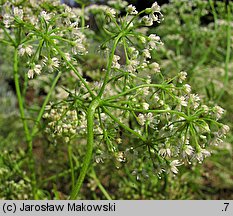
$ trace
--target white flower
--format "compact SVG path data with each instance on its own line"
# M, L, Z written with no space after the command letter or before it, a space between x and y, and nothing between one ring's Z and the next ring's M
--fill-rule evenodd
M126 70L131 73L135 72L140 62L137 60L130 60L126 66Z
M107 119L107 115L105 113L101 113L100 116L102 122L106 120Z
M151 58L151 54L149 50L148 49L144 49L142 53L142 54L145 58L149 58L150 59Z
M43 66L36 64L38 65L34 65L28 72L28 77L29 79L34 77L34 73L35 74L39 75L41 73L42 67Z
M142 106L144 110L148 110L150 105L149 104L144 102L143 104L142 102Z
M156 104L160 99L157 93L156 93L153 95L153 99L155 100Z
M153 49L157 47L157 45L162 44L161 40L159 36L155 34L151 34L151 36L150 34L148 38L149 42L148 40L148 46L149 50Z
M139 35L138 38L144 45L146 43L146 39L145 36L143 36Z
M65 54L65 58L69 61L71 61L71 57L70 53L63 53Z
M58 68L60 63L58 59L55 57L54 56L51 60L51 66L55 68Z
M189 145L185 145L184 148L185 155L186 153L189 157L190 156L192 155L194 151L193 147Z
M181 166L183 164L178 161L180 160L173 160L170 164L170 168L173 173L176 174L178 173L178 169L177 166Z
M143 87L141 91L143 95L149 95L150 91L149 92L149 87L144 87L144 89Z
M71 46L71 49L72 53L76 55L76 54L80 53L83 54L81 53L85 53L87 52L85 47L83 43L82 45L82 41L79 39L76 40L71 43L72 48Z
M153 117L153 113L149 112L148 114L147 112L146 118L148 122L150 122L154 119L152 119Z
M4 14L3 18L3 22L6 28L9 28L12 23L13 23L14 19L10 14Z
M186 94L187 92L187 94L191 92L191 86L188 84L185 84L183 87Z
M200 103L200 97L196 94L190 94L190 99L191 105L192 105L195 110L200 104L199 101Z
M117 157L117 159L118 161L123 163L126 162L126 159L124 155L124 152L118 152Z
M222 129L222 133L224 134L227 134L230 130L229 126L227 125L223 125L221 129Z
M45 21L49 21L51 18L51 14L47 14L47 12L46 11L42 11L40 14L41 17L44 18Z
M110 16L115 17L116 13L116 11L112 8L107 8L105 11L108 16Z
M134 15L138 13L138 10L137 12L136 7L131 4L132 5L127 6L126 11L128 13L132 15Z
M112 66L113 68L120 69L121 65L117 62L120 60L120 56L116 55L113 56Z
M31 56L33 52L32 47L31 45L26 46L22 45L20 45L19 48L19 55L24 56L22 55L27 54L29 56Z
M210 152L205 149L199 148L197 153L196 156L197 160L200 162L202 162L204 158L209 156L212 154Z
M142 23L146 24L144 25L147 26L152 26L153 24L153 19L147 16L143 16L145 17L142 17Z
M158 35L154 34L150 34L149 37L149 39L155 41L156 42L160 42L160 37Z
M224 113L224 109L217 105L213 108L213 112L215 113L216 117L217 120L221 118Z
M51 59L46 58L48 57L44 57L43 61L42 59L43 65L48 67L49 72L52 72L53 70L58 68L60 64L59 60L57 59L59 58L54 57Z
M28 78L30 79L34 77L34 72L31 68L28 72Z
M78 29L78 26L79 24L76 20L75 22L71 23L70 27L76 29Z
M13 11L14 15L20 18L21 19L23 19L23 10L18 8L19 7L14 7Z
M150 75L148 75L146 79L146 83L149 84L151 84L152 80ZM146 90L147 94L144 95L147 95L151 92L149 92L149 87L147 92Z
M116 141L117 144L121 144L122 143L122 139L121 138L117 138Z
M152 69L152 71L156 73L160 72L160 67L158 63L154 62L148 66L150 67L148 68Z
M208 124L204 121L202 121L200 125L200 129L201 129L205 132L210 132L210 129Z
M35 65L34 70L34 71L38 76L40 74L42 69L41 65L37 65L39 64Z
M181 83L186 79L187 75L187 73L183 71L179 73L177 77L178 77L178 82Z
M161 9L157 2L154 2L151 7L152 11L152 13L156 13L154 12L159 13L160 13Z
M138 57L139 53L138 49L137 51L136 48L132 47L128 47L128 50L131 57L131 59L136 59Z
M205 105L202 105L201 107L207 115L208 111L209 113L209 107Z
M145 124L146 120L145 115L140 113L138 116L138 123L142 126Z
M98 163L104 163L103 158L100 156L96 156L95 159L96 163L100 164Z
M178 98L178 103L182 106L187 106L188 104L188 102L187 102L185 97L183 96L182 96Z
M163 148L159 150L158 154L162 156L163 157L167 157L165 156L171 157L171 149L169 148Z
M149 13L149 18L153 20L154 22L158 22L159 24L160 21L158 16L153 14L154 13L150 14Z
M70 139L69 137L65 137L64 139L65 143L67 143L71 140Z

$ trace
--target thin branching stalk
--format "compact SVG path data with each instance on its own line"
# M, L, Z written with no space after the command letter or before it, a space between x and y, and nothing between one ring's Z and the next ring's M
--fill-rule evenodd
M119 125L124 129L134 135L139 138L143 141L146 141L146 138L130 128L124 124L116 117L105 107L103 107L104 112L108 115Z
M92 168L92 171L90 176L91 176L96 183L100 190L106 198L108 200L112 200L111 196L109 194L102 184L101 185L101 181L97 178L94 168Z
M121 32L115 39L111 53L109 57L106 74L105 75L104 79L103 84L98 95L91 103L89 108L87 112L87 151L84 160L82 168L76 184L75 185L70 197L71 200L77 199L80 190L85 177L91 160L92 156L94 141L94 115L97 108L100 104L100 99L103 94L105 89L108 82L111 69L114 56L118 43L122 36ZM92 97L94 97L94 94L90 91L88 86L87 90L91 93ZM66 61L69 66L72 67L72 65L70 62ZM58 48L57 50L61 55L62 53ZM83 83L85 86L85 81ZM64 54L62 57L64 56L65 58Z
M71 173L72 190L73 190L75 182L75 177L74 173L75 169L74 171L73 156L73 151L71 143L68 143L68 155L70 167Z
M213 0L209 0L209 2L212 12L214 19L214 23L215 31L217 31L218 24L217 21L218 17L217 19L217 14L215 8Z
M121 97L122 96L129 94L132 92L141 88L151 87L164 88L165 88L165 85L163 84L143 84L132 88L128 90L118 94L105 99L107 101L114 100Z
M54 79L50 89L43 103L38 115L36 119L36 122L32 130L32 137L34 137L37 131L37 126L39 123L44 113L46 106L48 103L54 89L62 73L63 72L59 71L56 76L55 79Z
M92 98L95 98L96 97L95 94L94 94L85 80L75 67L69 60L68 61L64 53L53 43L52 44L57 51L64 60L66 63L74 72L78 77L79 79L85 87L90 94Z
M123 36L121 32L116 38L115 38L113 46L111 53L109 57L107 68L107 69L104 79L103 84L98 95L98 96L100 99L103 94L106 86L108 82L110 73L112 66L112 64L115 52L120 39L121 39L122 35Z
M96 110L100 103L100 101L98 97L91 102L89 109L88 107L87 116L87 151L83 161L82 169L81 170L77 181L71 194L70 199L73 200L77 199L78 195L82 185L88 169L92 156L94 141L94 115Z
M31 178L32 188L33 198L36 199L37 197L36 193L37 189L36 175L35 170L35 164L33 152L32 138L30 133L27 121L25 117L24 105L19 82L19 75L18 66L19 62L18 55L18 47L15 47L14 54L14 80L16 91L19 107L21 119L22 119L24 131L26 138L27 143L28 145L29 163L29 167L31 174Z
M188 116L181 112L174 110L167 110L169 109L161 110L149 110L141 109L126 107L116 105L108 103L103 103L104 105L108 107L112 107L118 109L131 111L135 112L148 113L157 113L159 114L164 113L168 113L175 114L179 116L181 116L186 119L188 119Z

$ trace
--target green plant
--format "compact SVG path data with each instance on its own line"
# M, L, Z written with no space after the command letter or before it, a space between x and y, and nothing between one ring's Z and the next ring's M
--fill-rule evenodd
M151 60L151 53L162 43L159 36L155 34L145 34L144 28L152 26L154 22L160 23L162 16L159 5L155 3L139 13L133 5L127 5L125 15L120 14L123 2L119 1L112 6L101 6L91 5L81 10L73 9L53 1L45 1L37 5L32 1L25 1L19 2L9 1L1 5L2 18L1 27L3 34L1 44L14 48L13 63L14 79L20 114L22 120L27 146L27 153L33 199L42 198L35 166L35 156L33 152L33 145L41 133L45 133L49 141L57 145L63 143L67 149L69 168L59 175L62 176L71 175L71 191L69 195L69 199L77 199L89 168L93 169L95 163L91 163L94 149L96 163L102 163L105 159L113 160L116 167L127 166L125 170L140 179L151 176L160 179L162 175L165 179L169 178L169 174L177 174L179 165L201 163L205 157L210 156L211 144L218 144L229 130L228 126L218 122L225 110L215 104L210 107L203 105L198 95L191 93L191 87L184 83L187 73L182 71L172 77L165 76L161 73L159 64ZM90 13L94 11L100 22L100 32L106 36L105 41L100 46L99 54L106 59L101 68L97 68L98 73L95 82L88 81L86 71L82 71L80 63L85 57L91 43L98 37L94 33L92 39L85 36L91 31L85 28L85 12ZM31 84L36 78L42 87L46 80L46 94L42 101L26 101L26 94ZM63 76L70 77L74 85L62 86L64 97L58 99L54 92L59 89L59 81L65 83ZM97 177L94 171L90 174L106 198L111 198ZM74 152L77 144L82 145L83 140L86 140L85 155L79 150L81 155L78 159ZM40 80L41 73L45 75L45 79ZM78 168L79 175L76 180L76 173ZM53 190L57 197L56 186ZM81 29L78 24L81 18ZM79 160L83 157L82 164Z

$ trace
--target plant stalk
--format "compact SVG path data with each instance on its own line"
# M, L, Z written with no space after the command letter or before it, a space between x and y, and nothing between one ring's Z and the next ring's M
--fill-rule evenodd
M16 91L19 107L20 112L20 116L22 120L23 124L24 131L26 138L27 143L28 145L29 163L29 167L31 174L32 188L33 198L36 199L37 197L36 193L37 189L36 175L35 170L35 164L33 152L32 138L30 133L29 130L28 124L25 117L24 107L23 100L20 87L19 80L18 65L19 61L18 56L18 47L15 47L14 54L14 64L13 68L14 74L14 80Z
M121 33L115 38L113 46L111 53L109 57L107 68L106 74L105 75L103 84L98 95L98 96L100 99L103 94L106 86L108 82L111 69L114 56L116 49L120 39L121 39L122 35L122 33Z
M88 170L89 166L92 156L94 141L94 115L96 110L100 103L100 102L99 98L95 98L91 103L89 109L88 107L87 116L87 149L86 154L84 158L83 165L80 172L78 179L71 193L70 199L73 200L77 199L79 192L83 183L85 177Z

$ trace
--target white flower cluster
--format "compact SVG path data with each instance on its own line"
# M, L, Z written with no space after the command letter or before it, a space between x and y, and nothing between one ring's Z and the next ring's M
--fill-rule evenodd
M78 114L76 110L70 110L68 109L70 108L65 105L58 107L53 108L51 105L49 105L46 112L43 116L43 118L47 120L48 122L46 130L45 130L48 135L51 142L57 143L58 140L61 140L67 143L76 135L85 135L86 131L86 116L84 112L78 112Z
M31 68L30 70L29 68L28 74L27 72L28 76L29 79L34 77L34 74L40 75L41 74L42 66L38 64L37 65L33 64Z
M33 47L30 45L24 46L26 45L20 45L18 49L19 49L19 55L24 56L22 55L28 54L26 55L31 56L33 52Z
M137 11L135 6L131 5L128 5L126 9L126 12L130 14L130 15L134 15L138 14L138 11Z
M161 19L159 18L162 17L161 9L157 2L155 2L155 4L154 2L152 6L153 7L145 9L147 10L146 12L150 15L147 15L143 17L142 18L142 23L146 25L147 26L152 26L154 22L156 22L160 23Z
M8 31L12 38L16 38L18 35L14 35L14 31L9 31L8 28L16 28L20 24L22 27L22 34L27 35L18 47L18 54L29 59L28 63L29 67L28 73L28 78L32 79L36 75L40 75L43 70L50 72L57 70L61 67L61 61L56 49L54 48L54 44L61 49L65 53L69 53L71 49L73 55L81 55L86 54L86 38L79 27L80 19L75 8L73 9L66 5L61 5L59 1L48 2L54 6L51 9L45 10L43 5L43 1L36 4L34 1L26 1L19 4L13 2L7 1L2 7L1 15L3 19L4 28ZM36 14L34 10L39 11ZM68 44L64 47L64 43Z
M126 96L127 105L121 105L127 108L128 104L132 108L145 110L143 112L139 112L137 116L134 116L138 124L134 131L143 136L149 132L151 149L150 154L160 158L160 166L151 168L157 173L166 172L170 172L174 174L178 174L178 167L186 163L202 163L205 158L211 156L211 151L209 147L212 144L216 145L220 144L229 130L227 125L218 126L217 133L211 126L211 122L206 121L205 117L213 120L217 120L222 117L224 111L220 106L215 106L212 108L205 105L202 105L200 97L196 94L192 94L190 85L184 84L187 74L183 71L175 77L177 85L169 83L163 93L158 88L157 90L150 87L142 88L136 92L133 96ZM131 160L127 153L125 156L127 161L134 160L136 156ZM162 114L152 113L157 110L163 110ZM187 114L189 109L190 120L186 119L185 114ZM142 152L138 149L140 155L146 155L144 149ZM148 98L154 98L154 101L148 100ZM129 111L125 111L125 114L119 113L121 115L125 115ZM188 122L191 120L191 127ZM169 166L166 161L170 161ZM123 123L123 119L119 116L122 120ZM176 103L176 108L174 109Z

